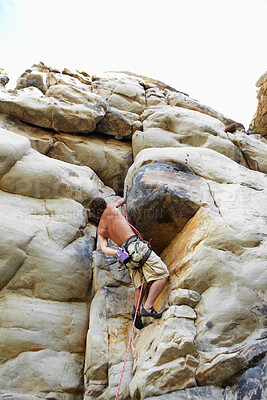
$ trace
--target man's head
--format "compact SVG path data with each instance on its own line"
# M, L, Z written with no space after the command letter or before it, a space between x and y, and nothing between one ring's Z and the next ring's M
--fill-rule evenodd
M99 197L94 197L89 204L89 208L92 214L99 220L105 210L107 205L106 201L103 198Z

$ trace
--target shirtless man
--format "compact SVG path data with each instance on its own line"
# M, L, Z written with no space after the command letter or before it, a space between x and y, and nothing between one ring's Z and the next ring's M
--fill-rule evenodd
M150 284L149 292L146 302L142 307L141 314L138 313L135 326L140 330L143 325L140 316L146 317L160 318L163 313L157 313L153 307L154 302L162 291L168 279L169 275L167 267L157 255L148 247L147 243L141 240L135 233L118 208L124 204L125 199L120 199L108 205L103 198L97 197L91 201L89 207L92 213L96 216L99 221L98 230L98 238L101 250L105 254L117 256L121 248L125 248L130 255L130 261L125 263L130 272L132 280L136 288L134 298L134 308L132 316L134 316L139 296L143 276L145 277L145 281ZM108 239L110 239L118 245L120 249L115 249L108 246Z

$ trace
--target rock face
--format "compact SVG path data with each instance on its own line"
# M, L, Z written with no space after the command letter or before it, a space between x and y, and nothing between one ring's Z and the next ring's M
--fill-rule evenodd
M92 196L102 196L109 202L127 193L127 209L130 220L161 256L170 271L170 280L154 305L164 313L159 320L143 318L144 328L139 331L135 329L119 394L119 400L226 399L266 399L266 289L267 187L267 144L264 131L264 105L254 120L256 134L247 134L242 125L159 81L125 72L93 75L80 71L59 71L39 63L21 75L13 92L4 88L9 78L0 70L0 339L0 399L25 400L53 399L58 400L115 400L132 324L132 309L134 290L128 270L121 267L116 257L102 255L96 240L96 225L86 207ZM263 100L265 78L261 77L259 102Z
M256 84L256 85L259 89L258 90L257 99L258 97L258 105L256 113L252 121L251 126L250 128L253 133L257 133L261 135L266 138L267 134L267 99L266 101L267 95L267 72L265 72L259 79Z

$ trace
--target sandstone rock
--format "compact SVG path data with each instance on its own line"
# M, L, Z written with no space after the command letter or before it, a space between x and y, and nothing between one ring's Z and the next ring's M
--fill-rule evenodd
M6 163L14 163L14 156L18 160L14 166L0 179L0 188L5 191L38 198L58 198L62 197L71 198L81 202L98 194L111 195L113 191L104 186L103 184L90 168L71 165L58 160L51 159L31 149L25 153L24 147L28 148L29 144L28 140L10 132L2 131L0 133L4 141L6 137L11 144L5 151L6 157ZM14 155L15 153L12 143L18 143L19 148L24 152L23 155L16 152L18 156Z
M123 142L119 144L116 140L102 136L93 134L88 137L75 136L63 134L53 136L55 142L48 153L48 157L56 158L73 164L90 167L104 183L118 193L122 193L123 191L124 180L128 170L132 162L132 150L130 144Z
M92 254L95 244L95 227L88 225L86 210L81 204L74 200L61 197L56 199L50 198L40 199L34 189L34 177L31 182L27 182L31 190L23 195L13 194L6 182L5 191L0 191L0 252L1 256L0 273L0 380L1 394L16 399L23 393L29 395L28 399L47 398L62 400L73 400L82 399L83 389L82 377L86 335L88 326L88 305L89 295L88 290L91 282L92 272L91 268ZM79 176L71 167L86 169L87 181L91 182L94 194L97 190L96 182L100 182L100 186L105 187L88 167L75 167L59 161L50 159L32 150L28 139L9 131L1 129L0 137L3 162L1 184L16 169L23 158L33 154L33 158L41 156L45 164L44 169L51 163L51 175L56 174L59 185L64 184L64 167L66 173L65 177L72 175ZM53 180L47 180L46 185L48 198L53 191ZM30 169L37 168L29 162L24 170L26 176ZM36 173L36 184L42 173L40 168ZM52 173L54 160L58 166ZM20 191L15 183L12 191ZM65 195L68 196L67 184ZM106 193L111 194L109 188Z
M178 107L172 106L160 106L147 108L143 115L143 132L136 131L133 137L133 152L135 157L142 149L156 147L186 147L191 146L205 148L209 148L218 152L241 164L246 165L246 163L239 148L233 144L224 131L225 125L217 119L199 112Z
M147 400L216 400L225 400L224 394L224 390L220 388L213 386L209 386L205 387L195 387L186 389L179 391L174 391L170 393L159 396L156 396L148 397Z
M0 298L1 319L0 340L0 362L4 363L19 356L22 353L30 351L39 351L45 349L50 349L56 352L83 353L85 349L85 341L88 324L88 308L86 304L77 302L67 303L35 299L20 295L9 293Z
M22 121L46 128L53 129L57 131L87 133L94 131L98 122L103 118L107 110L108 106L105 100L93 93L64 85L57 85L51 87L44 97L40 90L34 87L17 90L16 94L5 93L1 92L0 99L0 112L8 114Z
M165 93L161 90L156 85L152 85L154 86L149 88L146 90L146 103L148 107L154 106L157 105L165 105L167 102Z
M264 360L256 366L250 369L243 374L233 386L222 389L214 386L210 386L191 388L179 391L175 391L170 393L159 396L148 397L147 400L223 400L231 400L244 399L251 400L255 399L264 400L266 397L266 360Z
M31 150L30 142L28 140L18 135L13 135L11 136L9 132L1 128L0 129L1 146L0 151L0 178L19 160ZM12 136L12 141L11 139Z
M249 170L218 153L209 149L188 147L184 148L145 149L138 154L126 177L125 186L131 186L131 181L134 174L141 167L150 163L161 162L180 163L188 167L197 175L211 181L215 181L218 183L224 183L239 184L260 191L265 188L266 182L266 177L262 174L258 172Z
M65 68L62 73L58 70L46 66L44 63L41 62L37 64L34 64L31 68L27 70L21 75L17 81L17 89L21 89L29 87L36 87L44 93L53 85L62 84L79 87L84 89L91 90L91 80L89 75L84 72L80 72L76 70L76 72L71 72Z
M91 255L94 245L94 231L86 230L84 236L75 241L75 237L80 227L84 227L87 220L86 212L81 205L71 200L65 199L55 200L45 200L33 199L22 196L0 192L1 216L1 254L2 258L1 269L1 287L5 286L5 290L16 290L22 293L50 300L67 301L73 299L86 300L88 295L88 288L91 278Z
M245 372L238 380L235 384L230 387L228 386L224 389L213 386L190 388L179 391L174 391L170 393L159 396L148 397L147 400L215 400L233 400L244 399L251 400L255 399L264 400L266 397L266 356L265 359L257 365Z
M65 69L62 73L41 63L26 71L19 84L22 89L12 94L2 90L0 108L13 115L1 114L0 120L2 144L0 148L2 172L0 198L0 291L0 399L35 400L42 398L58 400L105 400L115 398L132 323L131 315L134 290L127 270L120 266L116 257L104 256L95 246L96 226L89 224L85 208L92 196L99 195L110 201L115 201L114 192L107 185L121 194L123 178L131 162L130 138L132 134L136 158L126 177L125 186L129 187L128 205L133 217L139 218L138 226L146 238L153 237L158 252L168 245L161 256L172 273L168 284L155 304L155 308L163 311L163 317L157 321L143 318L145 326L140 332L135 329L119 399L144 399L153 396L164 399L178 398L189 400L200 398L234 400L245 396L264 397L265 362L256 365L265 353L265 318L264 291L266 279L266 185L265 140L257 135L247 135L237 122L234 134L229 130L230 120L160 82L130 73L111 73L98 77ZM30 116L42 129L15 120L23 115ZM81 137L60 133L66 129L73 134L91 134ZM204 385L223 385L225 389ZM239 378L244 369L249 369Z
M194 341L195 335L194 322L190 319L175 316L167 313L163 314L162 322L158 321L142 329L138 334L133 344L134 366L134 376L130 384L131 399L144 399L150 396L163 394L173 390L177 390L197 385L194 378L195 370L199 363L195 357L197 354Z
M41 128L31 126L5 114L0 114L0 126L6 130L22 135L29 139L31 143L31 147L41 153L68 163L90 167L105 184L121 194L123 190L124 180L127 172L132 162L132 149L130 143L124 142L119 143L115 139L99 134L91 134L90 137L69 135L69 134L53 134Z
M97 125L97 131L106 134L111 135L115 137L115 139L131 138L134 132L142 127L142 123L141 123L139 115L129 112L122 111L114 108L111 106L109 110L104 117Z
M26 352L0 366L0 386L2 391L10 391L12 388L14 392L30 393L35 394L41 393L42 398L50 392L62 393L67 392L73 392L78 394L82 392L82 374L83 362L81 354L71 354L67 352L59 352L47 349L34 352Z
M160 161L152 163L148 163L139 168L132 176L138 161L129 169L126 179L129 189L127 200L127 204L130 222L139 230L146 240L152 239L152 247L159 253L164 249L194 214L201 205L202 196L202 192L208 193L208 188L205 181L193 173L186 165L181 163Z
M120 110L128 111L132 113L141 114L145 108L145 92L144 88L142 84L143 80L139 78L129 76L128 74L120 73L106 73L101 76L93 76L93 92L98 94L105 98L108 102L110 106L116 108Z
M248 135L241 132L236 132L233 134L229 134L229 138L235 145L239 147L250 169L251 169L265 173L267 173L267 161L266 157L267 151L267 141L262 136L254 134L255 135Z
M0 127L6 131L10 131L19 135L26 137L30 142L31 147L35 150L45 155L53 145L54 141L53 138L53 134L48 131L44 129L33 126L22 122L17 119L5 114L0 113Z
M173 91L166 89L165 90L167 104L192 110L208 115L217 119L221 121L224 125L228 125L234 122L233 120L226 117L220 113L208 106L204 105L200 103L196 100L191 98L186 94L181 92ZM243 125L239 123L236 123L239 129L244 129Z
M200 294L198 292L191 290L178 288L177 290L173 288L169 296L169 304L172 305L179 305L184 304L189 306L193 308L198 304L201 298Z
M8 82L9 82L9 78L7 73L5 72L3 68L0 68L0 91L5 91L5 87Z
M221 385L235 374L239 373L247 364L243 356L238 350L260 338L264 328L263 303L263 284L266 280L264 264L265 253L263 249L267 227L264 221L266 214L263 207L266 201L266 178L263 174L248 169L209 149L188 148L184 149L157 149L143 150L137 157L126 178L126 184L133 184L132 178L145 166L160 162L177 163L185 164L196 174L205 180L209 193L204 190L198 191L202 195L199 201L202 206L163 253L162 257L171 272L170 287L165 293L170 295L173 287L197 291L203 296L196 307L197 317L196 322L198 350L207 356L211 351L212 357L207 367L208 373L200 379L202 385L209 384ZM166 346L166 354L175 354L173 347ZM211 154L216 161L211 172ZM204 367L204 361L200 360L199 371ZM157 308L163 304L164 298L157 303ZM132 382L138 379L136 372ZM217 373L223 364L222 373ZM253 218L253 225L247 222ZM141 384L139 390L147 385Z
M265 72L259 79L255 85L259 88L258 91L257 97L258 101L258 105L257 110L253 119L251 123L250 129L253 133L257 133L266 138L267 134L267 105L266 101L267 85L267 72Z
M133 295L133 288L128 286L130 282L129 276L129 272L125 270L118 270L119 266L116 257L103 255L99 249L95 252L93 265L94 277L93 281L95 294L90 307L90 319L89 328L87 336L87 346L85 366L85 399L89 400L97 396L101 399L113 398L116 394L128 342L128 337L132 324L131 320L129 320L132 307ZM126 366L126 371L120 393L120 399L124 399L129 398L129 384L132 377L132 362L130 353L128 359Z
M199 385L213 385L220 386L225 383L228 379L232 377L246 367L246 362L243 356L236 352L237 353L223 354L219 355L210 362L202 363L199 367L196 372L196 379Z

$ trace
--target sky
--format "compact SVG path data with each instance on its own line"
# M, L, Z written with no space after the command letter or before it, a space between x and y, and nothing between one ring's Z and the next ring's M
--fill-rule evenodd
M19 76L33 64L42 61L48 66L60 69L83 70L90 74L106 71L128 71L153 78L164 82L230 118L242 123L247 130L257 107L257 90L255 83L267 69L266 31L267 0L96 0L0 0L0 67L9 73L10 81L6 89L13 89Z

